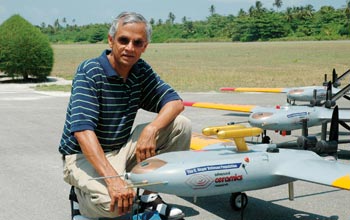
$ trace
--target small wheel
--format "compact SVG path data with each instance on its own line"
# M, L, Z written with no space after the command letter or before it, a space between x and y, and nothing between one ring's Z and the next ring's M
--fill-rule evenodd
M230 199L230 204L232 209L236 211L239 211L243 209L247 206L248 201L248 197L247 196L245 193L232 193Z

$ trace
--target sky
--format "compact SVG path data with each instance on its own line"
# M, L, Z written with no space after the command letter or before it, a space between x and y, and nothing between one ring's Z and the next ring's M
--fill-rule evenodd
M209 15L209 9L212 4L215 8L215 12L221 15L236 15L240 9L247 11L250 7L255 5L256 0L99 0L95 1L87 0L17 0L0 0L0 24L13 15L18 14L34 25L40 25L44 22L46 25L51 24L57 19L61 22L64 17L68 24L73 24L82 25L100 23L109 23L120 13L124 11L132 11L140 13L148 20L152 18L157 21L161 18L164 22L167 18L171 11L175 16L175 22L181 22L183 16L192 21L205 20ZM323 5L332 6L337 9L345 6L347 0L282 0L282 8L279 10L283 10L287 7L313 5L316 11ZM271 9L275 0L260 0L265 8Z

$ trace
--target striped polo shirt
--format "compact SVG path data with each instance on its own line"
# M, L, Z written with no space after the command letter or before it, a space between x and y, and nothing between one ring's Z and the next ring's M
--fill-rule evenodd
M142 108L147 111L158 113L167 102L180 99L179 95L170 86L160 79L160 78L144 60L140 59L132 68L125 83L109 63L107 56L111 51L105 50L99 58L87 60L81 63L73 80L71 94L67 109L66 118L59 147L59 152L64 155L81 153L81 149L77 141L74 136L74 132L85 130L94 130L102 147L105 152L120 149L127 141L130 135L132 128L138 109Z

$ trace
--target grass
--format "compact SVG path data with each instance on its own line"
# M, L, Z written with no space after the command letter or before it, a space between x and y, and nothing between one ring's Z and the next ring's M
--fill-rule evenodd
M71 90L71 85L56 85L58 84L49 85L43 84L45 85L39 85L35 86L35 90L40 91L55 91L66 92L70 92Z
M339 75L349 69L350 45L349 41L300 41L298 42L265 42L243 43L188 43L150 44L143 57L163 79L179 91L183 92L216 91L221 87L285 87L315 85L321 85L324 79L324 74L328 74L329 80L334 67ZM99 56L108 45L102 44L80 45L72 44L70 45L53 45L55 56L55 62L52 75L72 79L75 70L81 61L88 58Z

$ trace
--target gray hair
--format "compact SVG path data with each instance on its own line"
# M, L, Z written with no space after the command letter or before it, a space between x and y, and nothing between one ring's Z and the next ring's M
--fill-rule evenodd
M122 25L125 25L131 23L145 23L146 27L145 30L147 38L147 40L148 44L151 40L152 31L152 27L150 23L140 14L133 12L123 12L117 16L113 21L111 26L109 30L109 35L114 38L115 34L116 33L118 29L119 21L122 21Z

